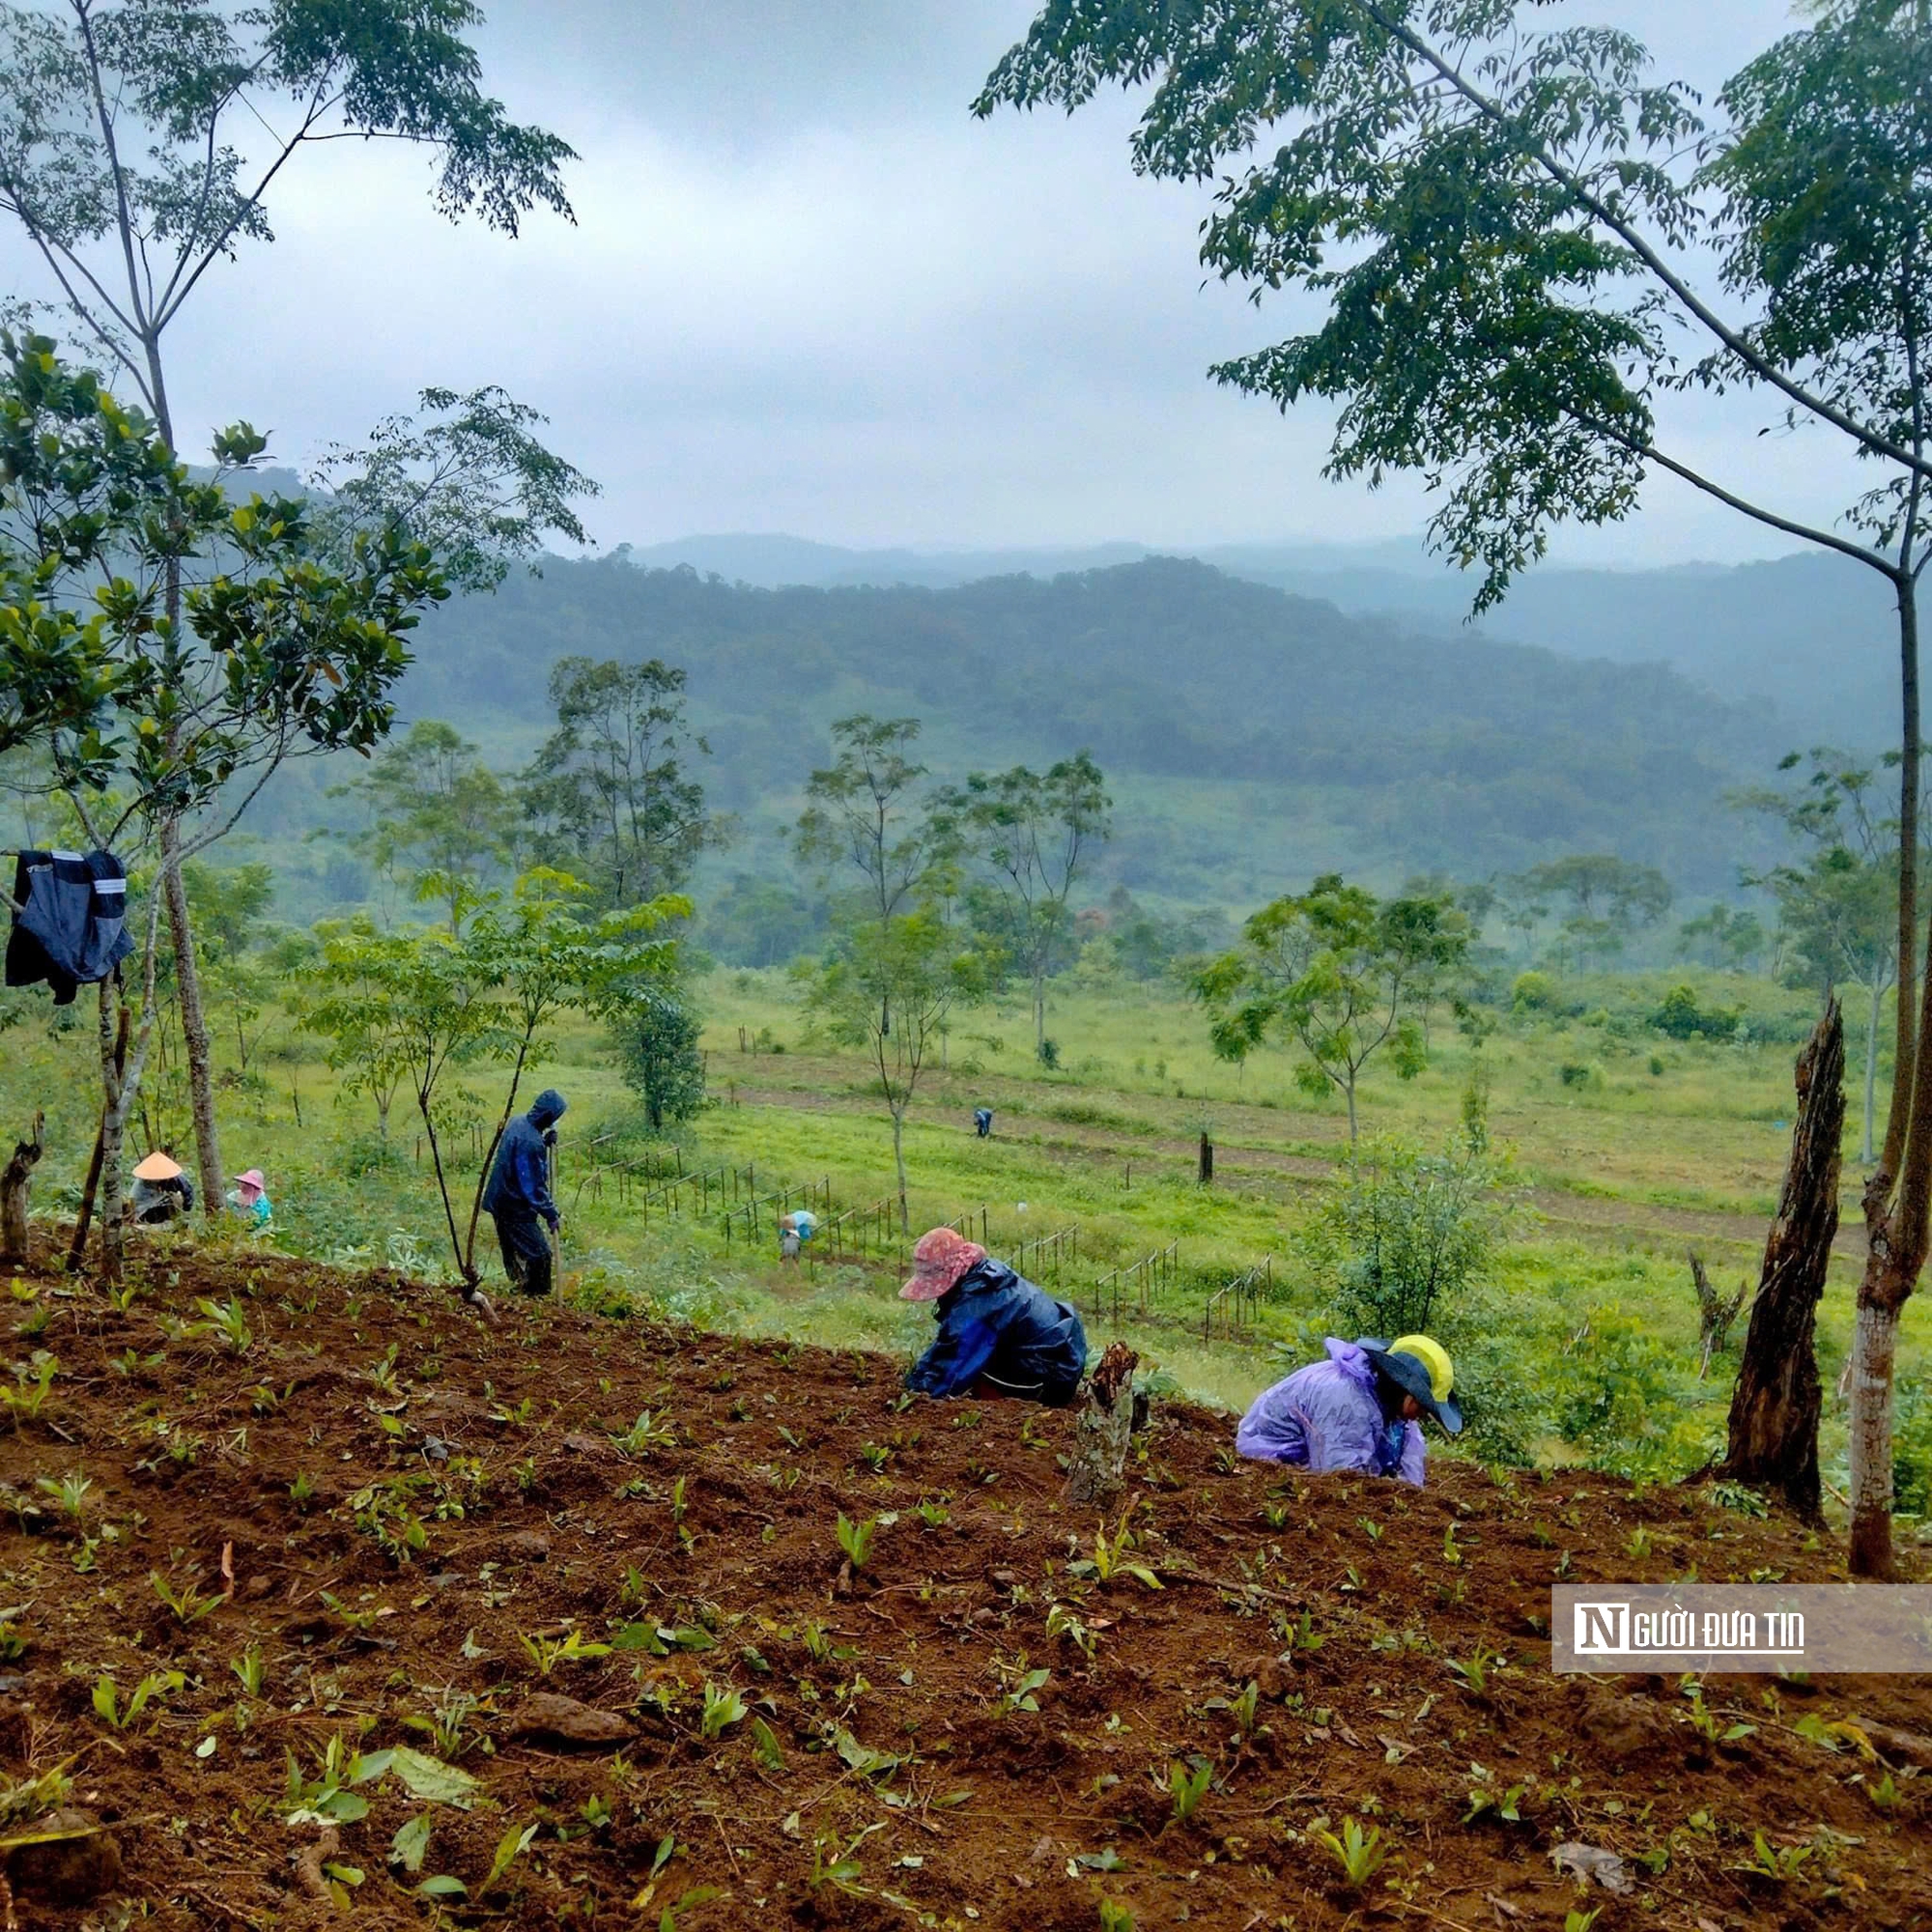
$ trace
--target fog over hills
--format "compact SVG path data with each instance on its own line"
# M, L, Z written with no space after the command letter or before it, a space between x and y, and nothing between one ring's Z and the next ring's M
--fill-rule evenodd
M1723 697L1770 699L1797 744L1824 739L1861 748L1896 740L1895 637L1889 590L1869 572L1836 555L1806 552L1761 563L1618 570L1542 565L1518 582L1505 605L1471 628L1488 638L1543 646L1566 656L1665 664ZM1099 568L1157 554L1146 544L1002 551L851 550L782 535L716 535L637 548L629 557L646 568L685 566L753 585L961 585L979 579L1020 573L1040 577ZM1389 615L1419 631L1446 634L1464 631L1472 582L1427 554L1419 540L1358 545L1299 543L1170 548L1165 554L1194 555L1238 577L1333 604L1347 615Z

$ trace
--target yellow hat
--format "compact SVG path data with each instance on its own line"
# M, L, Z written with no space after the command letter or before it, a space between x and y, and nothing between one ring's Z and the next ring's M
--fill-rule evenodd
M183 1168L166 1153L157 1151L150 1153L133 1168L132 1172L135 1179L151 1182L164 1181L181 1177Z
M1397 1340L1390 1345L1389 1352L1409 1354L1422 1363L1427 1371L1433 1395L1438 1403L1446 1400L1453 1391L1454 1374L1451 1358L1441 1346L1426 1335L1412 1334Z

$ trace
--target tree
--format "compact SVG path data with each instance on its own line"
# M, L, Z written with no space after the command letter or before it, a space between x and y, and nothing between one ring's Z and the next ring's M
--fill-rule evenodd
M1196 979L1196 993L1211 1011L1210 1037L1217 1056L1238 1063L1279 1032L1302 1048L1295 1078L1305 1091L1321 1095L1338 1089L1346 1098L1351 1146L1358 1136L1357 1085L1363 1067L1386 1044L1401 1078L1412 1078L1427 1063L1426 1045L1415 1012L1418 990L1467 955L1468 930L1465 916L1438 897L1379 901L1365 889L1325 873L1302 895L1279 898L1247 920L1242 945L1207 967Z
M409 1067L404 1046L406 1011L387 998L388 958L380 942L384 936L365 914L344 922L324 922L315 928L316 955L294 973L289 1004L298 1028L327 1041L327 1065L340 1075L344 1094L367 1094L376 1105L380 1139L388 1141L391 1109Z
M838 1043L865 1052L875 1067L891 1122L901 1231L910 1234L904 1122L922 1077L956 1009L984 996L984 958L960 945L957 936L935 909L923 908L878 921L853 918L838 931L830 956L803 974L805 1012Z
M480 65L465 34L482 23L472 0L270 0L260 7L213 0L57 0L49 7L0 6L0 211L20 226L87 349L112 360L140 396L168 451L180 451L163 356L168 332L221 261L271 237L267 196L301 152L347 139L397 141L429 149L438 158L437 205L451 220L471 213L512 237L532 207L570 214L559 173L573 152L554 134L514 123L479 87ZM548 526L582 535L568 508L571 478L533 460L525 413L492 389L464 398L425 391L424 410L448 419L422 432L399 419L378 429L358 478L334 470L346 493L330 560L343 567L355 535L396 526L447 548L455 581L472 584L471 560L492 549L530 549ZM167 907L193 1101L198 1159L207 1211L217 1213L222 1182L206 1019L181 863L182 830L161 814L158 886ZM167 573L165 615L180 621L181 580Z
M1005 914L999 927L1031 984L1037 1053L1045 1043L1046 979L1057 959L1067 950L1072 925L1068 900L1082 863L1092 845L1109 837L1111 803L1101 770L1084 750L1037 774L1021 765L997 775L973 774L945 803L969 845L989 869Z
M1918 616L1929 449L1922 359L1932 322L1932 177L1922 163L1932 133L1932 15L1921 0L1828 0L1720 89L1721 129L1706 131L1688 85L1650 82L1646 50L1627 33L1540 21L1532 0L1051 0L991 75L974 108L1085 103L1107 82L1151 87L1132 146L1137 167L1170 179L1221 181L1201 256L1222 277L1311 292L1323 310L1316 330L1218 366L1218 380L1287 407L1311 394L1341 404L1327 470L1336 477L1415 470L1443 495L1431 533L1462 565L1482 570L1474 607L1489 609L1564 520L1603 525L1630 514L1648 476L1663 471L1778 532L1853 558L1884 579L1897 599L1900 670L1900 865L1896 1079L1879 1164L1865 1197L1869 1255L1860 1296L1854 1381L1852 1562L1859 1575L1890 1574L1889 1399L1899 1313L1932 1246L1932 975L1918 974L1918 830L1920 777ZM1747 472L1726 478L1662 444L1655 406L1690 385L1732 397L1868 462L1879 481L1848 509L1844 530L1782 514Z
M413 897L441 904L455 932L465 905L475 903L492 871L509 863L517 823L516 804L508 785L482 761L478 749L442 721L420 720L375 756L368 769L347 784L330 788L330 797L354 797L363 805L368 823L347 842L393 884L406 885Z
M1672 898L1670 884L1657 868L1635 865L1609 854L1571 855L1531 868L1523 882L1540 898L1567 900L1572 910L1562 928L1582 954L1614 955L1635 925L1654 925L1668 908Z
M1684 922L1679 927L1675 950L1679 956L1698 959L1714 968L1747 972L1770 946L1770 936L1755 912L1747 908L1742 911L1719 899L1702 914Z
M1496 908L1502 923L1519 935L1522 948L1522 963L1528 968L1533 955L1533 934L1549 913L1548 897L1524 875L1502 875L1493 882Z
M51 658L68 652L101 693L89 715L42 711L36 749L95 845L148 845L160 875L145 908L137 1020L129 1010L121 978L101 981L103 1265L111 1277L121 1267L120 1162L123 1130L138 1093L156 1020L156 939L167 876L226 833L281 760L298 753L367 748L385 732L393 714L389 693L409 662L403 641L424 608L447 594L427 552L393 529L355 537L345 568L318 557L301 504L279 499L234 505L218 482L195 482L149 419L117 404L91 373L69 370L46 338L5 336L0 400L0 582L14 601L0 635L35 635ZM261 440L241 429L216 440L229 452L258 451ZM41 608L69 611L73 622L41 626Z
M1874 1163L1878 1045L1884 997L1896 975L1899 860L1897 826L1877 790L1878 769L1870 763L1823 746L1808 753L1809 772L1798 791L1757 786L1732 795L1731 804L1777 818L1805 854L1802 861L1745 875L1745 883L1765 888L1777 899L1786 935L1826 994L1845 980L1861 985L1867 996L1861 1162ZM1780 772L1791 772L1804 761L1795 751L1780 761ZM1896 767L1899 755L1891 753L1880 763Z
M655 659L632 665L575 656L559 659L551 671L550 694L559 727L543 744L518 784L524 810L539 828L538 847L593 882L610 904L622 905L684 887L701 851L718 840L719 827L705 810L703 788L684 768L689 752L710 754L705 740L690 731L685 707L685 672Z
M694 1117L703 1107L705 1096L704 1057L700 1048L702 1026L683 989L671 987L660 992L643 992L631 1000L617 1021L615 1035L627 1083L639 1094L651 1131L660 1133L668 1122L678 1124Z

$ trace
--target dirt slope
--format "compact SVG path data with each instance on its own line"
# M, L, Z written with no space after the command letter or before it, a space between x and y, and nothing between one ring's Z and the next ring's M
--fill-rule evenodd
M66 1764L73 1826L107 1823L124 1867L119 1891L159 1928L430 1923L423 1879L462 1881L449 1920L494 1925L1099 1927L1111 1900L1142 1926L1321 1926L1363 1918L1448 1927L1557 1926L1579 1905L1615 1927L1929 1923L1926 1747L1885 1739L1894 1792L1846 1733L1835 1751L1796 1728L1808 1716L1932 1734L1932 1688L1920 1682L1713 1680L1707 1739L1676 1684L1556 1679L1544 1636L1550 1580L1836 1576L1801 1528L1590 1476L1497 1483L1450 1465L1426 1492L1235 1464L1224 1419L1171 1408L1143 1440L1122 1558L1159 1580L1070 1575L1096 1527L1057 1501L1068 1419L998 1405L900 1406L894 1363L519 1306L493 1331L430 1288L283 1262L151 1248L130 1308L48 1276L15 1282L16 1355L59 1358L43 1406L0 1424L0 1601L25 1652L0 1669L0 1773L13 1781ZM64 1903L32 1847L11 1855L24 1925L122 1925L112 1899ZM1579 1899L1548 1854L1573 1839L1620 1853L1634 1885ZM1355 1892L1317 1834L1354 1819L1378 1832L1387 1861ZM838 1514L880 1524L859 1577L841 1584ZM1177 1822L1169 1778L1195 1760L1210 1776L1191 1820ZM415 1874L387 1858L401 1827L429 1824ZM544 1694L588 1706L610 1737L572 1745L555 1732L592 1719ZM703 1734L706 1683L743 1699ZM1093 1647L1047 1630L1053 1605L1070 1609ZM475 1784L402 1756L397 1746L455 1763ZM1757 1832L1785 1876L1751 1872ZM131 1723L126 1705L151 1674L162 1682ZM93 1838L63 1853L102 1879ZM1454 1668L1496 1653L1479 1690ZM559 1656L570 1633L613 1650Z

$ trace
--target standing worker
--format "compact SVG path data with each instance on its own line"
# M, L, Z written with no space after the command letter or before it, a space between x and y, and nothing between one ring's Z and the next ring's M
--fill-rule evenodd
M1386 1345L1369 1338L1351 1344L1332 1337L1325 1342L1326 1360L1304 1367L1263 1392L1247 1411L1237 1429L1236 1449L1244 1457L1289 1463L1316 1472L1341 1470L1395 1476L1419 1488L1425 1481L1426 1452L1420 1420L1431 1416L1452 1436L1463 1430L1462 1410L1453 1398L1453 1365L1447 1352L1428 1335L1414 1334Z
M495 1220L506 1272L513 1286L532 1296L547 1295L552 1290L553 1241L560 1231L560 1215L550 1190L549 1165L555 1135L548 1131L566 1110L566 1100L554 1089L543 1091L526 1113L511 1121L498 1147L482 1204ZM547 1223L551 1238L547 1238L540 1223Z

